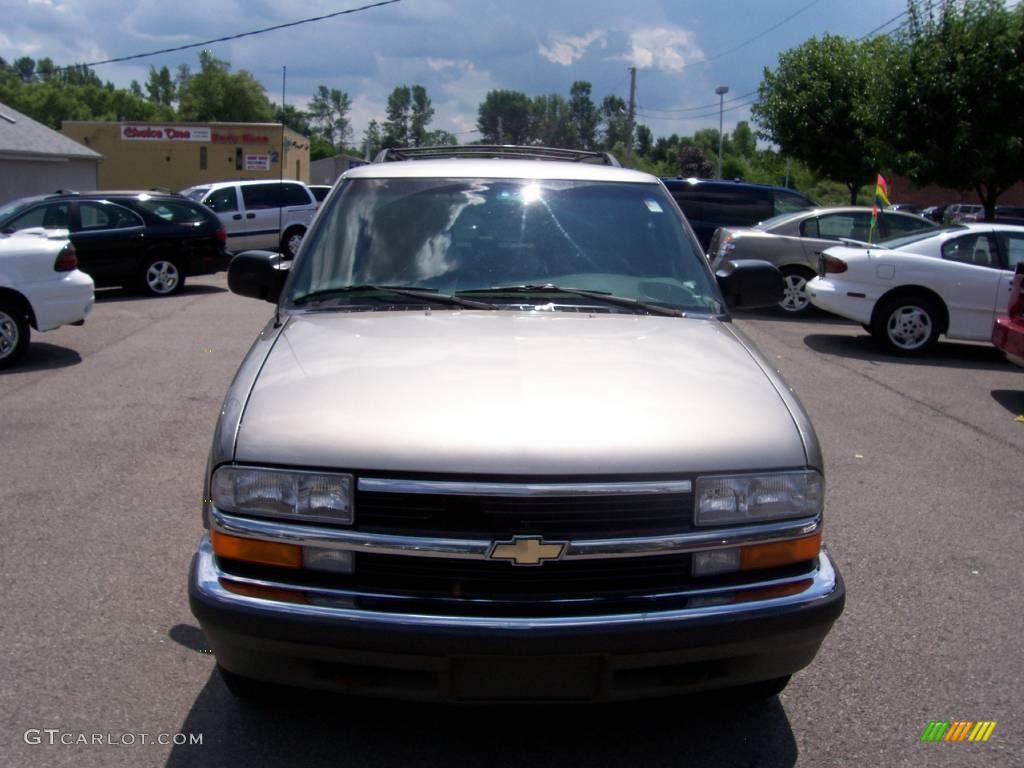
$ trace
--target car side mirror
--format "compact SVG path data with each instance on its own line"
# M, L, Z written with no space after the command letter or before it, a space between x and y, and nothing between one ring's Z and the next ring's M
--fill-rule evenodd
M279 253L268 251L253 250L242 252L234 256L229 265L228 272L228 285L231 291L239 295L276 303L279 299L290 270L291 262L283 260Z
M727 305L731 309L751 309L773 307L783 300L784 293L784 279L779 269L769 262L761 260L729 260L721 264L715 274L718 283Z

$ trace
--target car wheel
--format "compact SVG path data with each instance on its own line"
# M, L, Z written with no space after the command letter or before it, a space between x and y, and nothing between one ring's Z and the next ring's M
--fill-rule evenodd
M784 296L778 306L785 315L792 317L801 317L811 314L814 308L809 299L806 289L807 282L815 276L810 270L798 267L784 267L780 270L784 279Z
M281 247L282 255L287 259L294 259L298 252L305 234L305 230L300 227L293 227L286 230L282 238Z
M155 296L167 296L178 292L183 288L185 279L176 263L165 255L159 255L148 258L144 264L141 275L140 286L145 293Z
M10 367L16 364L26 353L30 338L30 326L27 318L16 304L0 300L0 369Z
M888 351L897 355L912 356L922 354L934 345L940 333L940 311L932 300L921 296L909 295L886 298L876 309L871 328L872 336Z

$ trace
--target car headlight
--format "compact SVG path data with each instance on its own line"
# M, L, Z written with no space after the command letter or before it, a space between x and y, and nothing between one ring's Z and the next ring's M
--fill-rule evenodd
M214 472L211 484L213 503L223 511L300 520L349 524L353 523L353 477L349 474L322 473L224 466Z
M764 474L697 477L696 485L695 524L700 526L754 523L791 518L817 516L822 510L824 491L824 481L821 474L813 470Z

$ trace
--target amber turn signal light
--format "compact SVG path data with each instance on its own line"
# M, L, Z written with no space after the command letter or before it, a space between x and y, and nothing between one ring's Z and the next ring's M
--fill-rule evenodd
M238 537L213 531L212 540L214 551L218 557L292 568L302 568L302 552L299 546Z
M741 561L740 570L744 571L774 567L813 559L817 556L821 548L821 533L819 532L811 536L784 541L743 547L741 551Z

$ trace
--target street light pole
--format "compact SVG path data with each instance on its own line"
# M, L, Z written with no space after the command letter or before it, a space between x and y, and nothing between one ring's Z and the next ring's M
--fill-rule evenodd
M715 89L715 93L720 96L720 113L719 136L718 162L717 173L717 178L722 179L723 132L724 95L730 90L727 86L720 86Z

